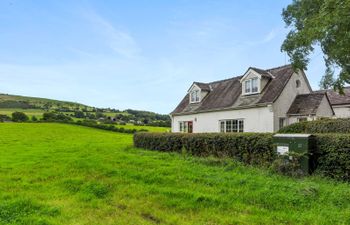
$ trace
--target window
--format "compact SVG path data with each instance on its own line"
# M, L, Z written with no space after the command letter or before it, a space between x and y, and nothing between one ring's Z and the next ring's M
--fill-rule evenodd
M254 93L258 92L258 78L254 78L251 80L252 88L252 93Z
M305 117L300 117L302 118L298 118L298 122L308 121L307 120L307 118Z
M220 121L220 132L223 132L221 133L225 132L225 121Z
M198 90L193 90L190 95L190 101L191 103L195 103L200 101L200 91Z
M244 120L242 119L235 119L233 120L223 120L219 121L220 127L220 132L224 132L228 133L235 132L244 132Z
M258 78L256 77L245 81L245 94L251 94L258 93Z
M298 88L302 85L301 84L300 80L296 80L296 88Z
M245 93L251 93L251 88L250 90L251 84L251 80L246 80L245 83Z
M184 133L192 133L193 129L193 122L191 121L180 121L179 124L179 132Z
M283 128L286 124L285 125L286 119L284 118L279 118L279 129Z

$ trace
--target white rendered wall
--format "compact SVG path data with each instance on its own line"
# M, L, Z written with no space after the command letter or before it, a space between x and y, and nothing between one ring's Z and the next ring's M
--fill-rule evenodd
M345 105L343 106L333 106L333 108L335 115L336 118L350 118L350 105Z
M177 116L173 116L172 121L172 132L179 132L179 121L193 121L193 133L220 132L219 125L219 121L227 119L244 119L244 132L273 132L273 112L271 111L271 107L258 107L260 108L255 108L235 110L214 112L203 113L188 115Z

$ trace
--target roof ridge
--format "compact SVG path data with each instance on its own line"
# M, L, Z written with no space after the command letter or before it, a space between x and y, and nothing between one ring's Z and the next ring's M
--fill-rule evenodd
M226 81L231 80L238 79L242 77L242 75L238 76L237 76L225 79L221 80L214 81L207 84L213 84Z

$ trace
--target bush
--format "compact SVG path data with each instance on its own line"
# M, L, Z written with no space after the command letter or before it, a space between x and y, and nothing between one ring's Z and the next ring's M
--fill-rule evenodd
M350 119L322 119L320 120L310 121L306 121L292 124L288 126L284 127L277 132L279 133L312 133L310 134L317 133L350 133Z
M21 112L15 112L13 113L12 114L12 121L17 122L25 122L29 120L29 118L25 113Z
M277 156L276 160L272 163L271 168L274 171L280 174L295 177L301 177L305 175L305 171L302 170L301 165L301 161L305 154L302 154L294 152L290 152L289 154L285 155L281 155Z
M347 134L320 134L316 136L317 146L317 152L318 157L317 162L317 173L326 176L336 179L341 180L350 181L350 136Z
M11 121L11 117L8 116L3 114L0 114L0 122L2 122Z
M181 153L184 148L189 154L197 156L206 156L229 157L237 159L247 164L260 165L268 165L274 160L276 155L272 146L272 134L262 133L248 133L226 134L219 133L215 134L192 134L158 133L136 133L134 136L134 145L137 147L153 150L172 152L172 151Z
M38 121L37 117L33 115L31 118L31 121L35 122Z
M55 122L67 122L72 121L72 118L69 116L65 115L61 113L48 112L44 112L46 113L43 113L43 119L44 121Z

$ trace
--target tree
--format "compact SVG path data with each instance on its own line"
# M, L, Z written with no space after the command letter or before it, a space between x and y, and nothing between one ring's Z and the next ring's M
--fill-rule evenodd
M328 68L327 67L325 74L322 78L319 85L320 89L321 89L325 90L330 89L332 88L335 81L333 76L334 72L332 71Z
M336 79L332 81L331 86L341 91L345 84L350 82L350 13L350 0L293 0L293 2L284 9L282 15L287 26L292 28L288 34L282 45L281 50L286 52L290 58L292 64L295 69L305 69L310 61L309 56L314 50L315 46L319 46L324 54L324 59L327 69L324 80L330 81L330 77L329 73L334 73L334 71L339 71L336 75Z
M29 120L29 118L25 113L21 112L15 112L13 113L12 114L12 121L17 122L25 122Z

